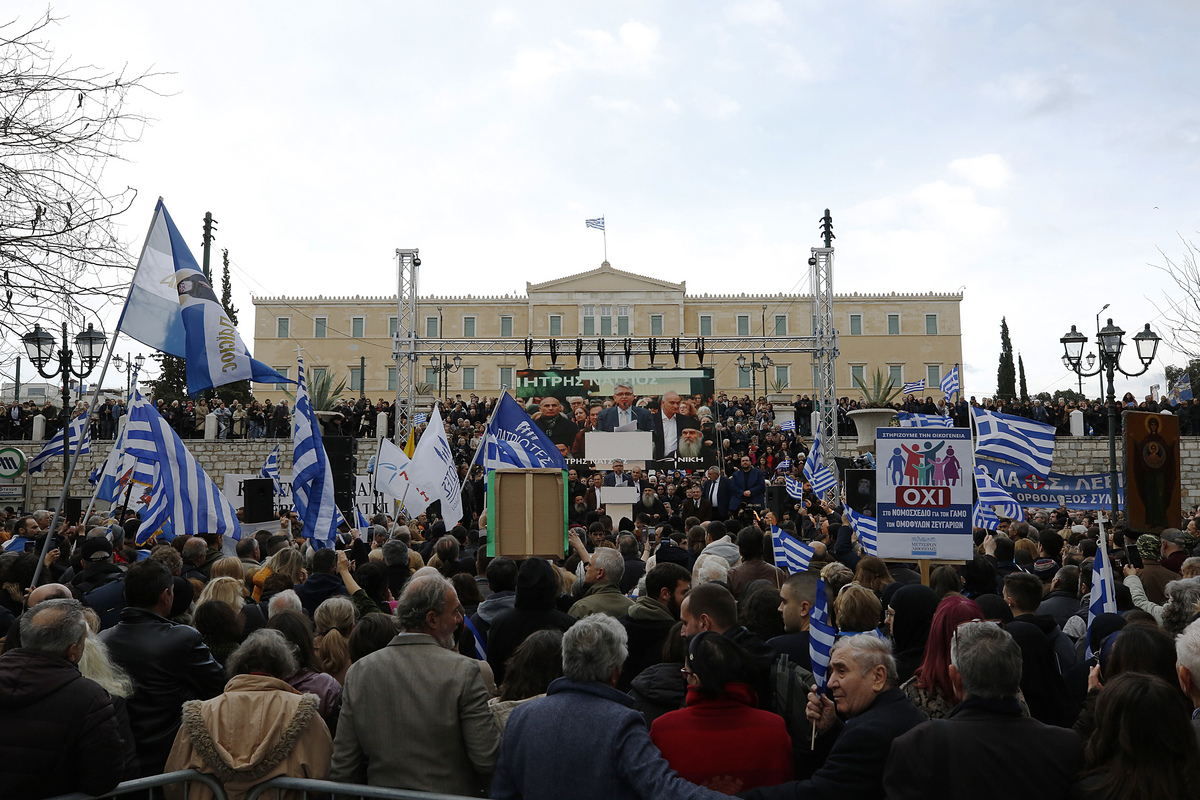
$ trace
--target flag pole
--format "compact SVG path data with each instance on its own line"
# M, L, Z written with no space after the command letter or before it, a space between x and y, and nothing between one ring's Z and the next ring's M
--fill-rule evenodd
M602 231L604 246L604 259L606 263L608 261L607 257L606 234L606 226L604 223L604 216L602 213Z
M461 493L465 487L465 483L470 479L471 470L478 460L480 453L486 445L487 439L490 434L490 430L491 424L501 404L499 398L490 414L485 426L484 433L472 459L468 464L468 470L466 475L460 483L459 493ZM508 387L503 385L501 387L501 395L505 394Z

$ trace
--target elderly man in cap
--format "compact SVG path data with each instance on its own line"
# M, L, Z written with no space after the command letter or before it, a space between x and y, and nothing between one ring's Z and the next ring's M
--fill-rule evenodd
M1160 535L1161 541L1161 565L1174 573L1182 573L1182 565L1184 560L1191 555L1191 547L1195 544L1186 533L1176 528L1165 528Z

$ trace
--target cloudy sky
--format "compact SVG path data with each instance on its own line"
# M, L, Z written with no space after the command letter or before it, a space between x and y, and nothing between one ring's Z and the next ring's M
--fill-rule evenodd
M1131 334L1148 322L1161 329L1169 280L1149 265L1184 254L1180 237L1199 239L1200 112L1195 85L1200 4L1188 3L863 0L859 2L355 3L266 2L189 4L73 0L52 6L62 21L48 33L59 57L115 69L165 71L134 105L154 121L106 178L140 193L124 224L135 252L160 194L197 255L204 211L219 220L217 246L230 248L244 337L252 342L251 296L394 294L396 247L421 248L421 293L515 293L534 280L593 269L602 259L600 233L584 228L585 217L607 217L609 259L616 268L686 282L690 292L786 292L807 286L806 260L826 206L836 221L836 291L963 291L965 389L980 396L994 392L1001 315L1006 315L1033 393L1076 385L1061 364L1059 338L1073 323L1090 332L1101 307ZM1117 387L1143 394L1179 356L1167 351L1148 375ZM5 15L33 21L46 3L9 0Z

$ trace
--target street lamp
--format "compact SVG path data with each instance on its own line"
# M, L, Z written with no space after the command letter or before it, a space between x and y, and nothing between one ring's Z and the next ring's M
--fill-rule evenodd
M439 355L434 355L430 356L430 369L434 371L438 376L438 381L443 387L443 399L445 399L448 387L448 376L444 384L441 377L442 373L446 373L447 376L460 370L462 365L462 356L456 353L452 360L454 364L444 363Z
M761 355L758 360L751 360L748 365L744 354L740 354L736 360L739 370L744 370L749 369L752 374L752 392L754 395L754 405L758 401L756 389L756 373L761 370L764 374L764 386L766 386L766 376L768 371L774 362L765 354Z
M1087 369L1089 370L1093 367L1095 360L1095 354L1089 352L1086 357ZM1078 391L1081 399L1084 399L1082 389L1082 374L1078 374ZM1062 362L1066 368L1073 371L1073 368L1070 361L1067 356L1063 355Z
M127 353L124 359L118 354L113 357L113 365L116 370L121 373L126 373L127 377L127 385L126 398L130 394L132 386L132 377L134 373L140 371L145 361L145 356L141 354L131 358Z
M1145 374L1154 359L1160 339L1151 329L1148 323L1133 339L1142 368L1139 372L1131 373L1121 368L1119 362L1124 346L1123 336L1126 332L1114 325L1110 317L1107 325L1098 332L1099 364L1094 372L1090 370L1093 361L1089 353L1087 369L1082 365L1082 352L1088 338L1077 331L1074 325L1060 340L1064 347L1063 362L1081 378L1104 373L1107 379L1108 430L1110 465L1111 513L1112 524L1116 522L1118 501L1115 433L1117 424L1114 380L1116 371L1130 378Z
M86 378L100 360L106 340L104 335L95 331L90 323L87 330L78 334L74 341L81 362L78 370L73 365L73 353L69 346L66 321L61 326L62 336L61 346L57 353L58 367L53 371L48 372L44 369L55 357L55 341L53 336L36 324L34 330L24 335L22 339L28 356L41 376L48 379L62 374L62 409L64 437L64 480L69 471L71 451L69 429L71 418L69 406L70 398L69 379L73 375L81 380Z

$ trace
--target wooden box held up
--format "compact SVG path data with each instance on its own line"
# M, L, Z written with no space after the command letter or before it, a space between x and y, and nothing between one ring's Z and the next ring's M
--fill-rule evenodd
M567 520L566 474L563 470L548 468L497 470L489 475L487 506L488 522L488 556L501 555L516 559L532 557L561 558L567 546Z

